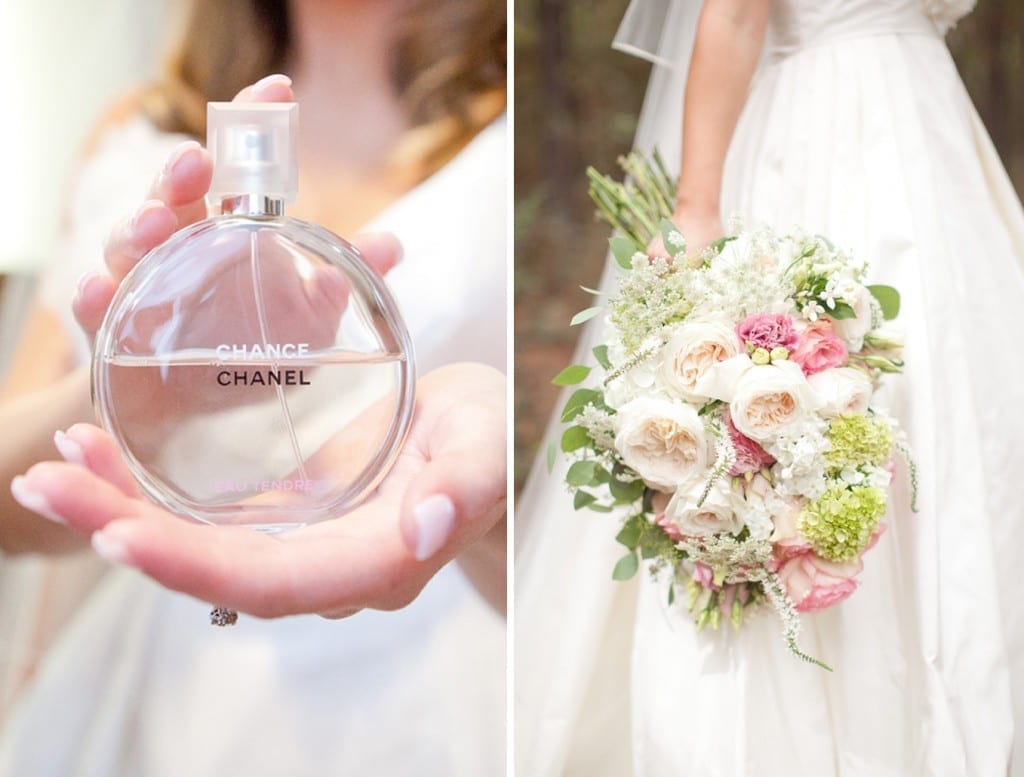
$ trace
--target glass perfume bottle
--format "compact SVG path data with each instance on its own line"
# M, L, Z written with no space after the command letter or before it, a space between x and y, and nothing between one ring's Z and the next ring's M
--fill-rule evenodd
M284 205L296 196L297 104L211 103L208 107L208 147L215 161L210 197L220 199L223 214L186 227L144 257L121 284L97 337L93 367L93 397L101 422L117 441L142 490L153 500L176 513L214 524L236 524L275 532L340 515L363 501L387 472L406 437L414 405L414 365L410 337L389 289L353 246L322 227L283 215Z

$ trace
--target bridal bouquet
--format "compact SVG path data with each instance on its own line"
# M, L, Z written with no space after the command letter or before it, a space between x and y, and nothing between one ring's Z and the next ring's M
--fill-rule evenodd
M864 556L881 535L895 456L906 449L895 421L872 404L880 375L901 371L901 341L885 324L898 314L899 295L892 287L865 285L865 265L823 238L798 231L738 230L694 256L688 255L685 237L666 219L658 225L671 259L648 257L644 250L675 189L660 164L635 156L626 161L633 179L625 186L592 172L592 192L607 220L627 236L611 239L613 255L624 271L605 308L593 307L576 316L574 324L606 312L605 341L592 351L597 365L570 365L554 379L558 385L587 384L596 373L599 380L572 393L564 409L561 448L573 460L565 476L576 506L605 513L621 507L627 516L616 539L629 550L613 569L616 580L633 577L642 559L670 575L669 604L680 586L698 629L730 621L737 630L753 609L767 603L782 616L786 643L797 656L824 666L798 649L799 615L836 605L855 591Z

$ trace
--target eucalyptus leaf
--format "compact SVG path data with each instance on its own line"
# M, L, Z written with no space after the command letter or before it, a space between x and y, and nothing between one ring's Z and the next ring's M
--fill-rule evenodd
M642 480L638 480L628 483L624 482L613 477L609 482L609 488L612 495L619 503L631 503L642 497L644 492L644 484Z
M627 520L615 538L617 542L632 550L637 548L643 529L644 518L638 515Z
M552 381L553 385L564 386L576 385L584 381L590 374L592 368L582 365L570 365L561 371Z
M581 490L577 490L574 496L573 505L575 510L579 510L583 508L591 505L596 501L597 497L591 493Z
M595 472L597 468L597 462L586 460L574 462L569 468L566 475L566 482L571 486L578 487L594 485Z
M613 237L609 239L609 245L617 264L622 268L627 270L632 268L632 258L637 252L633 242L627 238L623 237Z
M634 551L630 553L620 559L615 566L612 575L613 580L624 581L631 579L636 573L639 567L639 561Z
M595 307L591 307L579 312L573 316L570 322L570 326L575 326L584 323L598 315L604 309L598 306L597 306Z
M602 368L606 370L611 370L611 364L608 355L608 346L604 344L601 345L597 346L593 349L593 353L597 361Z
M600 390L592 389L582 388L575 391L567 401L561 416L561 422L567 423L580 414L585 406L593 402L602 396Z
M867 287L868 291L872 294L879 303L885 320L893 320L898 316L900 309L900 293L892 286L875 284Z
M591 446L592 442L588 430L581 426L576 426L568 427L563 434L561 440L561 451L568 453L582 448Z
M546 463L549 476L553 471L556 455L556 447L554 442L551 440L548 444L546 454Z
M668 219L663 218L660 223L660 231L666 252L675 259L686 253L686 241L679 229Z

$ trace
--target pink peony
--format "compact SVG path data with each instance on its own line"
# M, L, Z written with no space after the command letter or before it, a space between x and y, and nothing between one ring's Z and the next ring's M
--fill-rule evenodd
M794 327L793 319L789 315L764 313L749 316L737 326L736 331L740 339L750 346L757 348L762 348L770 352L773 348L782 347L792 351L799 344L799 336Z
M812 553L804 553L785 562L778 571L779 577L799 612L813 612L828 608L840 602L853 593L859 583L854 579L864 566L859 558L851 562L841 563L830 562Z
M790 358L798 364L806 375L811 375L846 364L848 355L846 344L834 333L831 323L827 320L819 320L810 324L800 335L797 347L790 353Z
M736 454L736 459L728 474L732 476L739 476L749 472L756 472L775 463L775 459L756 442L745 436L737 430L730 416L727 415L726 419L729 432Z

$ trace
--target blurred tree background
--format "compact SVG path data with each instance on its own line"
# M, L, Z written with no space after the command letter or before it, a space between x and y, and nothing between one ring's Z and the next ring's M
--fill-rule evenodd
M579 330L568 326L570 316L591 303L578 285L596 286L603 266L608 229L596 221L586 189L585 169L589 163L609 173L616 169L615 159L630 148L650 68L645 62L609 48L628 1L594 3L580 0L517 0L515 7L515 471L517 493L536 454L558 394L550 379L569 362ZM1024 4L1018 0L981 0L975 12L949 34L949 43L969 91L1020 193L1024 192Z

